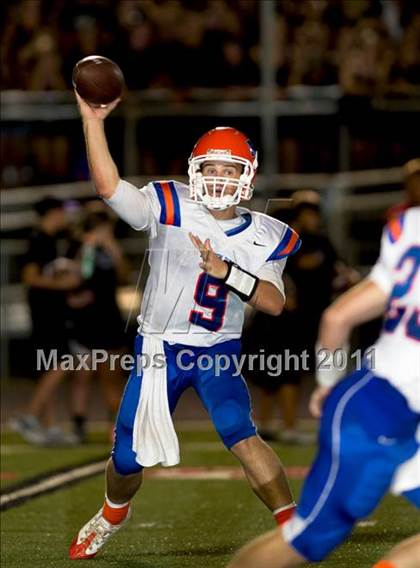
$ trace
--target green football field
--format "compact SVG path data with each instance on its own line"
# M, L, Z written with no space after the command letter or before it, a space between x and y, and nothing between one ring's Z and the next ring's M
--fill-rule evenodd
M150 472L141 491L135 499L132 518L128 525L111 540L98 557L91 562L94 567L155 568L223 568L235 550L248 540L274 526L271 515L252 493L241 476L235 460L223 447L212 431L181 431L182 471L156 468ZM101 474L81 482L29 500L1 513L1 566L9 568L40 567L64 568L75 564L67 558L68 545L80 527L97 511L103 500L104 481ZM418 513L402 499L388 496L371 517L358 526L350 540L319 566L335 568L368 568L395 543L414 532L418 522ZM38 449L21 442L15 434L5 433L2 437L2 492L6 491L19 483L50 471L104 457L110 448L103 434L92 434L89 444L79 448L65 449ZM277 444L273 447L289 469L293 491L298 498L304 472L314 454L314 448L301 448Z

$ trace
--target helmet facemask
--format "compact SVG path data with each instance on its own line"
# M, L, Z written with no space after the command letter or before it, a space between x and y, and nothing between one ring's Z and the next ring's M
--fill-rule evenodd
M190 157L188 171L190 186L190 196L193 200L204 204L207 208L215 210L223 210L233 205L237 204L242 200L250 200L254 189L252 182L255 176L256 162L256 158L254 164L244 158L224 153L208 153L208 154ZM242 172L239 178L235 178L218 176L203 176L202 171L202 167L205 162L220 162L238 165L242 168ZM231 188L235 188L232 194Z

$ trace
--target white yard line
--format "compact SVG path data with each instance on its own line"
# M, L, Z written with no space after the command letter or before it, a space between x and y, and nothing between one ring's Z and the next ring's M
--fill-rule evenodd
M78 467L65 472L54 474L47 478L33 483L26 486L4 494L0 496L0 505L2 508L8 505L15 501L25 500L62 487L72 482L79 481L83 479L103 472L106 464L106 460Z

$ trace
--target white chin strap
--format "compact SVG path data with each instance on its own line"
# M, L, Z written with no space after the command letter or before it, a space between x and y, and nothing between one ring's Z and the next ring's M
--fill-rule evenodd
M233 205L238 203L239 201L234 199L234 195L213 196L213 197L207 194L203 194L201 201L207 208L217 210L223 210L228 208Z

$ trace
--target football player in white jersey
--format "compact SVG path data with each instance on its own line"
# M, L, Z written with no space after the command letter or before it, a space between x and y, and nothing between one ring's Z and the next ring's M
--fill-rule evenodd
M258 157L244 134L232 128L222 127L206 133L195 145L189 161L189 186L175 181L152 182L140 189L121 179L109 151L104 130L104 119L116 105L116 101L104 109L92 108L76 95L83 123L91 175L97 192L119 216L137 230L148 231L150 236L150 272L143 297L135 350L137 356L164 357L166 365L134 368L127 384L116 425L114 448L107 467L105 503L99 511L78 533L71 545L70 554L71 559L91 558L97 553L109 537L126 522L130 514L130 500L141 485L143 468L157 464L174 465L179 462L178 442L170 416L184 390L192 385L204 404L224 444L238 459L253 490L272 512L278 525L292 516L295 506L282 465L273 450L258 437L251 416L251 405L248 390L234 363L240 356L240 340L246 303L273 315L279 315L284 305L282 274L287 257L299 248L300 240L296 232L283 223L266 215L238 207L239 202L251 199ZM224 359L218 370L210 364L220 356ZM211 368L199 364L204 356Z
M231 564L229 568L280 568L297 566L307 561L319 562L347 537L358 520L370 514L388 490L405 496L412 503L420 509L420 452L419 448L420 392L420 207L413 207L390 221L384 231L379 260L366 279L343 295L324 312L319 333L319 349L326 349L330 355L347 344L352 327L385 314L382 332L364 362L364 366L342 380L334 366L321 365L321 355L325 358L325 352L319 350L318 385L310 399L310 408L315 417L322 414L319 436L319 451L305 482L300 501L294 514L281 528L266 534L241 550ZM397 547L383 560L374 568L420 568L420 537L419 533Z

